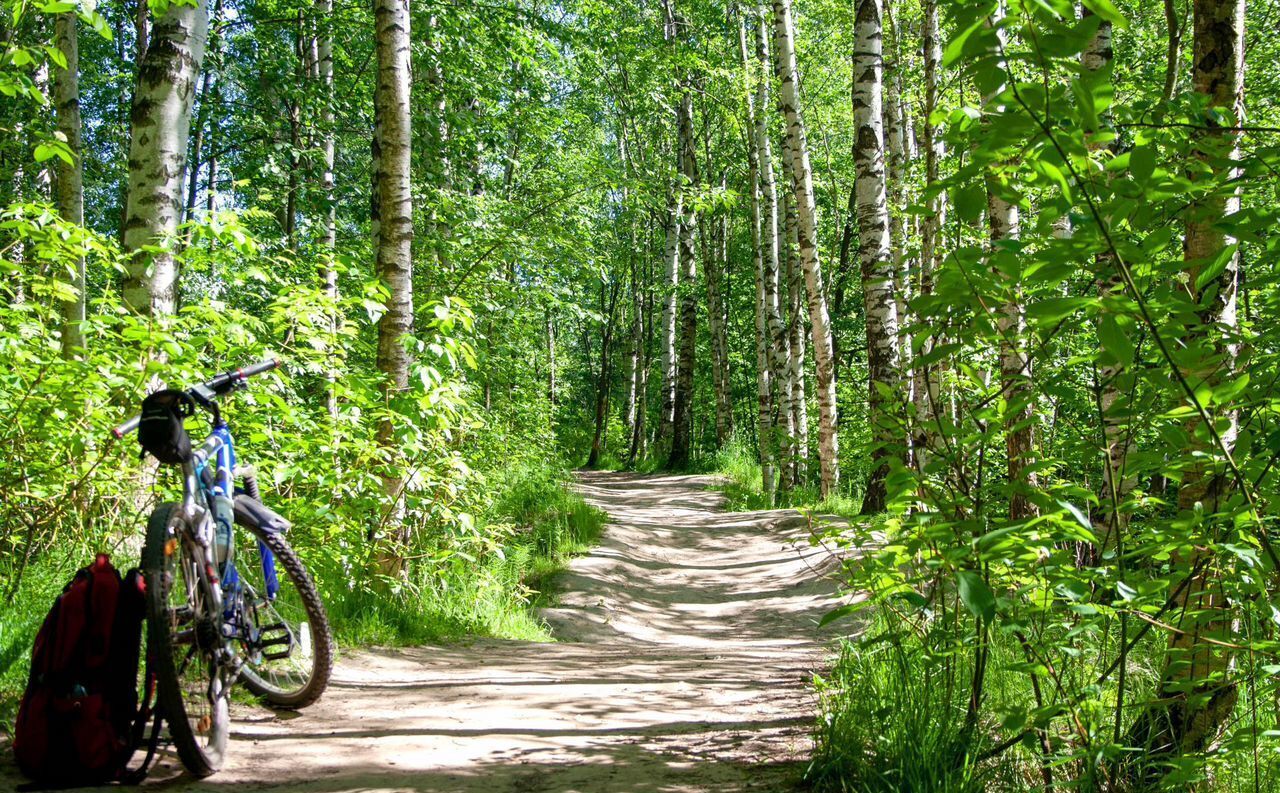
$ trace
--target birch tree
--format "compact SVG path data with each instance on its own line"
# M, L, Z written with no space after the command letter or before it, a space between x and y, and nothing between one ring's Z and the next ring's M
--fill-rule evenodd
M395 394L408 389L411 359L407 343L413 321L412 203L410 174L412 138L410 116L410 18L408 0L375 0L374 12L377 71L374 105L375 118L374 145L375 172L372 225L376 272L386 295L386 309L378 321L377 369L383 376L382 390L389 404ZM404 570L400 552L410 532L403 522L403 493L408 481L397 469L394 450L394 423L390 415L379 424L378 444L390 450L392 466L382 482L393 507L385 523L392 527L395 546L382 552L383 572L396 575Z
M183 179L194 96L205 51L208 23L207 0L199 0L191 5L170 4L164 15L154 20L140 64L131 117L128 184L122 233L124 251L129 255L123 293L126 307L144 315L173 313L176 307L177 269L173 246L183 207Z
M745 14L739 12L739 46L743 72L746 79L745 102L747 122L751 137L747 147L751 218L750 234L755 284L754 319L755 334L758 455L762 473L762 490L767 502L772 503L776 490L773 437L772 358L773 349L766 284L766 258L777 258L776 242L765 242L761 157L761 145L758 114L767 112L767 75L762 74L760 65L765 59L753 60L748 50ZM757 107L756 100L759 92L766 92L765 104ZM769 140L766 134L763 138L763 147L767 150ZM754 28L759 31L764 24L761 20ZM776 213L771 221L776 232ZM766 245L772 248L768 254L765 250Z
M693 406L693 377L695 364L698 296L696 290L697 273L694 246L697 219L692 201L684 201L679 230L679 239L681 274L679 355L673 413L672 449L667 462L667 468L679 469L687 466L691 454ZM696 188L699 179L695 156L691 92L686 84L680 101L678 117L678 143L681 187L686 190Z
M942 54L938 25L938 0L922 0L921 40L924 72L923 103L921 114L921 128L925 162L925 187L930 188L939 181L939 164L945 153L945 145L932 117L938 105L938 70ZM912 441L915 465L922 470L927 464L929 451L933 448L940 391L939 387L938 364L922 364L917 358L912 367L916 429ZM933 275L941 260L940 234L946 220L945 192L929 193L926 199L926 211L920 227L921 249L917 290L922 297L933 293ZM928 356L936 344L936 334L931 333L919 341L920 357Z
M1239 193L1229 182L1237 173L1231 162L1238 159L1239 126L1244 123L1245 0L1194 0L1192 89L1206 100L1207 110L1195 142L1193 178L1215 183L1187 210L1184 242L1186 282L1195 290L1187 298L1202 313L1185 331L1182 342L1196 353L1184 358L1182 377L1195 388L1214 387L1233 371L1238 351L1231 335L1237 325L1240 266L1235 240L1225 235L1218 223L1240 209ZM1187 585L1173 592L1174 613L1181 615L1179 630L1170 633L1158 701L1135 723L1135 737L1156 758L1202 751L1218 738L1236 706L1238 692L1233 672L1237 628L1228 610L1229 604L1208 561L1207 540L1177 554L1174 567L1188 577ZM1186 435L1199 453L1183 471L1177 497L1180 516L1210 515L1223 508L1233 486L1224 461L1231 453L1238 436L1238 415L1229 412L1213 416L1213 427L1193 419ZM1217 276L1201 278L1212 267L1222 267Z
M773 7L775 46L775 66L780 84L780 108L786 123L785 142L791 153L791 184L798 218L799 257L805 275L816 377L819 429L820 491L825 498L835 492L839 479L838 430L834 359L830 321L824 289L822 270L817 248L817 217L811 165L799 93L794 41L794 30L789 0L774 0Z
M883 108L882 22L880 0L858 0L856 7L853 106L855 125L854 159L856 178L860 265L866 322L869 414L873 443L870 471L862 505L863 515L884 511L886 499L885 480L890 458L900 455L901 441L893 423L894 404L892 394L896 393L899 378L898 315L893 289L894 277L886 189Z
M65 62L54 73L53 81L57 126L72 156L71 162L56 160L55 199L61 219L77 226L84 224L83 163L83 149L81 141L81 118L79 98L79 58L77 13L74 9L57 14L54 31L55 45ZM75 294L62 302L61 346L64 357L73 358L85 347L83 326L86 316L86 277L84 256L78 256L69 263L71 271L67 284Z

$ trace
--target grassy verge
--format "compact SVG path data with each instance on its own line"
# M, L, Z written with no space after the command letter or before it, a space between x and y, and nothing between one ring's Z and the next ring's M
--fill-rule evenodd
M816 484L805 484L776 495L772 504L763 491L762 472L756 450L750 442L742 438L736 437L710 457L701 461L700 469L721 476L724 483L718 488L725 494L727 501L726 508L732 511L748 511L790 507L820 514L851 518L857 516L861 506L861 494L839 491L823 499ZM816 460L809 461L816 468Z
M552 639L535 611L550 602L552 581L573 557L587 551L600 535L606 517L572 490L566 473L543 468L518 468L491 482L488 508L480 518L485 535L497 538L485 553L451 553L443 543L439 557L420 560L408 581L397 581L380 588L352 588L349 573L324 560L334 558L308 545L302 534L295 540L320 588L338 641L344 646L405 645L483 636L543 641ZM0 606L0 730L11 725L26 679L32 641L50 605L74 572L91 558L92 548L80 547L40 559L27 571L17 592ZM125 566L123 552L117 554L117 563Z

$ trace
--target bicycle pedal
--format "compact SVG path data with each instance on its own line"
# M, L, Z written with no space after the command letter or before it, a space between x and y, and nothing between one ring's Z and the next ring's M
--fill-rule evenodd
M274 623L260 628L256 645L263 658L269 660L280 660L290 656L295 639L292 632L285 623ZM276 647L283 647L283 650L271 650Z

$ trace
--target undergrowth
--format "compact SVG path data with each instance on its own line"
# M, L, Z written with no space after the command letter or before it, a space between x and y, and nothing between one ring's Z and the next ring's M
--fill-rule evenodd
M488 509L480 518L486 530L504 539L489 554L453 554L415 566L408 580L388 581L385 586L353 586L350 578L302 527L295 527L294 542L321 590L337 640L344 646L408 645L481 636L540 641L552 639L535 611L552 600L552 581L572 557L587 550L599 535L606 517L571 489L566 473L550 468L523 466L491 478ZM52 601L77 568L88 562L96 548L73 539L62 550L43 556L24 573L21 587L0 605L0 727L11 725L26 678L31 642ZM116 566L128 567L137 553L123 537L114 544Z

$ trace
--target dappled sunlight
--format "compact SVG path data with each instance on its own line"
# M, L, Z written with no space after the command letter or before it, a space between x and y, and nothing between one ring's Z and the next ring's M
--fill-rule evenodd
M575 561L560 579L557 606L543 613L558 642L550 644L486 639L467 644L359 651L340 660L326 698L301 714L277 714L247 705L235 710L229 765L223 772L198 783L179 773L176 758L166 755L147 786L175 790L303 790L323 793L423 791L625 791L648 792L780 790L796 782L810 746L813 704L809 682L824 656L817 621L833 604L833 585L815 572L826 552L809 545L804 518L783 511L743 514L715 512L723 500L704 477L584 474L581 490L590 503L608 511L611 521L597 549Z

